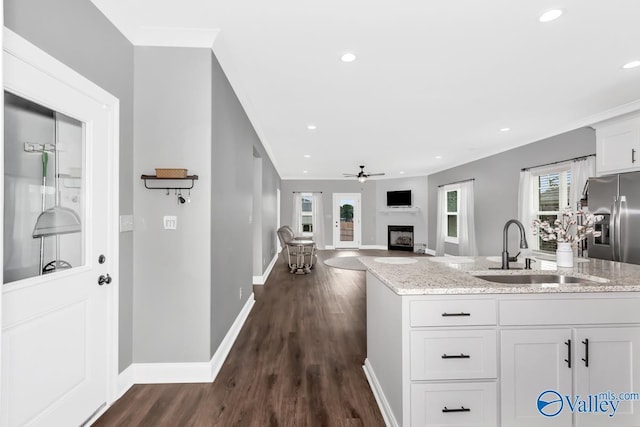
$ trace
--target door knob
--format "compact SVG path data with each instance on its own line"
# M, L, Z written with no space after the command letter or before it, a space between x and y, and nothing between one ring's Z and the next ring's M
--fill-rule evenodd
M105 284L110 284L112 281L112 279L108 273L105 277L105 275L100 275L98 279L98 284L101 286Z

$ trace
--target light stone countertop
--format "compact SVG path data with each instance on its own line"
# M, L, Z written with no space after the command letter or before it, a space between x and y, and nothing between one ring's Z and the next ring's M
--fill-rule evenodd
M531 257L537 261L532 266L532 270L500 270L499 257L435 257L422 256L407 258L390 258L360 257L359 259L373 275L379 279L398 295L443 295L466 294L512 294L535 293L580 293L603 292L640 292L640 265L592 259L574 259L574 268L558 268L551 257ZM475 275L505 275L558 274L586 279L595 282L587 284L563 284L559 285L539 284L505 284L490 282L473 276ZM512 268L525 266L522 254L519 262L510 264Z

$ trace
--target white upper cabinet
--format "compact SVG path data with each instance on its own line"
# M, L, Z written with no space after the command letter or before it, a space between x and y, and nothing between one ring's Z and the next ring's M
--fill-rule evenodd
M640 115L628 117L616 119L595 125L597 141L596 144L596 167L598 176L613 173L640 170Z

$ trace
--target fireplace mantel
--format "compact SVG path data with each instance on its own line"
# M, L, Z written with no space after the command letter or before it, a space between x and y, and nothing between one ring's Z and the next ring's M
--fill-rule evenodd
M383 209L379 211L379 212L383 214L402 213L416 214L420 212L420 208L418 207L412 206L410 207L396 207L398 208L388 207Z

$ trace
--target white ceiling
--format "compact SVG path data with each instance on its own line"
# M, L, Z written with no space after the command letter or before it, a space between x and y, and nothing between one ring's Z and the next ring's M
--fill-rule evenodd
M406 0L399 2L375 0L91 0L135 44L212 46L215 52L282 178L337 179L344 173L356 173L362 163L369 172L386 172L386 177L425 175L640 108L640 67L623 71L621 65L640 58L640 0L549 0L527 1L499 0ZM558 20L544 24L538 21L539 14L555 7L565 11ZM342 63L339 57L348 50L359 56L354 63ZM307 130L309 123L318 126L314 131Z

